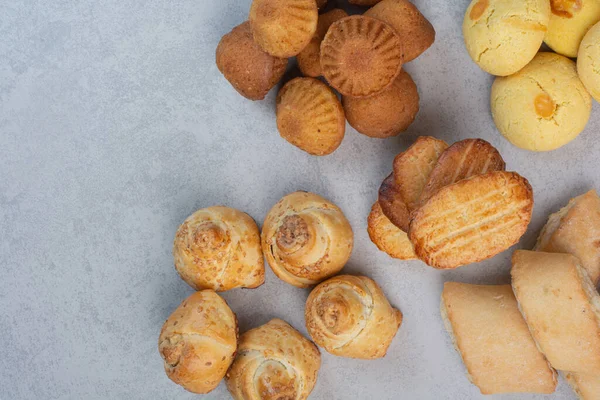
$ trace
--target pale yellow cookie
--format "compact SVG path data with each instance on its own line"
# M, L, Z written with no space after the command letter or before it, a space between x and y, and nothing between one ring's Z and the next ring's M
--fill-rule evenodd
M556 149L568 143L577 137L587 124L591 111L591 98L577 74L575 63L567 58L553 53L541 52L528 65L516 74L506 77L498 77L493 84L491 92L491 109L494 121L501 134L517 147L534 151L548 151Z
M463 22L463 34L465 43L470 56L482 69L491 74L499 76L505 76L515 73L529 63L538 51L542 43L549 23L551 10L549 0L473 0L466 11Z
M596 101L600 102L600 22L598 22L588 31L580 45L577 60L577 70L580 78L583 83L592 96Z
M600 0L550 0L551 16L546 35L544 39L545 43L556 52L571 58L577 57L579 47L582 40L588 30L596 23L600 20Z

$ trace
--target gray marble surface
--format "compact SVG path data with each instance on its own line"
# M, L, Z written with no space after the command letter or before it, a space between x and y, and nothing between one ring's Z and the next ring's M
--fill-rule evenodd
M366 233L366 218L381 181L389 172L394 155L408 146L419 135L433 135L449 141L481 136L498 147L510 168L528 177L534 189L536 203L530 228L517 247L530 248L549 213L558 209L567 199L592 187L600 188L600 106L595 103L591 122L577 140L554 152L536 154L514 148L498 134L491 119L488 98L492 79L470 60L463 45L460 26L468 0L419 0L415 1L437 30L436 44L421 57L406 66L419 86L422 110L405 136L384 140L369 139L348 128L344 142L334 154L323 158L308 156L280 138L275 128L274 89L263 103L244 100L230 87L214 65L214 51L221 36L246 18L251 0L7 0L0 2L0 300L0 399L177 399L196 398L166 379L156 341L162 324L170 312L192 291L175 272L170 251L175 230L188 214L201 207L223 204L242 209L261 222L269 209L283 194L300 189L316 192L334 201L345 211L355 231L355 249L345 272L366 274L379 282L393 304L404 312L404 322L384 360L364 361L338 358L323 352L323 363L312 399L475 399L484 397L467 381L462 364L444 330L438 310L442 282L508 283L511 250L480 264L440 273L417 262L397 262L377 250ZM235 290L223 294L239 318L242 332L279 316L305 333L302 308L308 292L282 283L268 269L266 285L254 290ZM575 398L562 379L553 399ZM228 398L223 383L205 399ZM492 396L496 399L542 399L538 396Z

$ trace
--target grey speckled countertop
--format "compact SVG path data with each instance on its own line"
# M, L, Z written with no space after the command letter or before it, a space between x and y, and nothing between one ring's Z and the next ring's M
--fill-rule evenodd
M381 181L389 172L394 155L408 146L419 135L433 135L451 142L468 137L482 137L498 147L510 168L528 177L534 189L536 203L531 226L518 247L531 247L548 214L591 186L600 189L600 106L595 103L591 122L577 140L555 152L534 154L514 148L497 133L491 120L488 98L492 79L470 60L463 45L460 26L469 0L419 0L415 2L436 27L438 40L423 56L406 66L420 89L421 111L406 135L388 140L369 139L348 128L343 144L332 156L314 158L288 144L277 134L274 112L275 89L263 102L246 101L231 88L215 67L214 52L220 37L246 18L251 0L7 0L0 2L0 269L1 399L198 399L166 379L157 347L158 332L167 315L192 291L175 273L170 249L175 231L187 215L201 207L222 203L246 211L260 223L269 209L283 194L303 188L331 199L345 211L355 231L355 249L345 272L363 273L379 281L392 303L404 312L404 322L385 359L364 362L323 354L323 363L312 399L482 399L477 389L467 381L462 364L444 330L439 313L439 297L444 280L480 283L507 283L511 250L483 263L441 273L416 262L397 262L377 250L366 233L366 218ZM308 292L282 283L267 269L267 284L255 290L236 290L223 294L239 317L242 331L279 316L304 332L303 305ZM552 399L575 398L563 379ZM205 399L228 398L224 384ZM493 399L539 399L543 396L497 396Z

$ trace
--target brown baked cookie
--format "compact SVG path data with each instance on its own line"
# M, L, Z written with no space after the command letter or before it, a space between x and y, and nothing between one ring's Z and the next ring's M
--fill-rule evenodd
M371 97L357 97L343 96L342 101L348 122L359 132L368 136L376 138L385 138L397 135L401 132L406 130L414 120L419 110L419 95L415 83L406 71L402 71L389 87Z
M413 247L408 238L407 233L396 226L385 216L378 201L373 204L370 214L368 217L368 233L371 240L380 250L386 253L393 258L405 260L410 260L416 258Z
M324 37L332 23L338 20L348 16L348 15L344 10L335 8L326 13L320 15L318 20L317 29L309 44L296 56L299 68L305 76L316 77L322 75L320 61L320 47Z
M402 43L395 30L385 23L377 19L356 15L341 19L333 23L327 33L321 45L321 66L323 75L331 85L343 95L347 96L362 97L372 95L381 91L391 85L400 72L403 61Z
M286 69L288 61L287 59L274 57L265 52L254 42L249 23L245 22L236 27L229 33L223 36L216 50L216 63L219 70L236 90L243 96L252 100L262 100L274 85L280 80Z
M315 0L253 0L250 9L249 18L255 42L266 52L277 57L291 57L297 55L310 41L316 30L318 17L318 10Z
M392 173L383 181L380 187L378 200L382 210L386 217L396 226L406 232L408 229L410 221L410 214L405 202L403 200L399 185L396 182L393 173Z
M292 144L313 155L328 155L338 148L345 134L345 118L342 106L336 95L327 85L315 78L295 78L287 83L280 91L278 95L276 108L278 129L282 137Z
M407 0L383 0L367 11L363 15L381 20L385 22L395 29L403 44L404 58L404 62L408 62L416 58L431 46L435 39L435 31L432 25L420 12L414 4Z

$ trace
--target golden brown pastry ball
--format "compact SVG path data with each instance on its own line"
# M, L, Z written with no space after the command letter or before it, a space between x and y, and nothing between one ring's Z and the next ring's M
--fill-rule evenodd
M191 294L171 315L163 325L159 339L159 351L164 361L165 372L169 378L189 391L196 393L207 393L216 388L225 375L234 358L237 347L237 336L238 330L236 317L223 299L213 291L208 289Z
M419 95L416 85L408 73L403 70L389 87L374 95L367 97L358 97L343 96L342 102L347 119L351 126L361 133L374 138L385 138L397 135L408 128L414 120L419 110Z
M282 77L286 69L288 60L284 58L273 57L265 52L254 42L249 23L245 22L236 27L229 33L223 36L216 50L216 63L219 70L237 91L246 98L253 100L262 100L270 90Z

